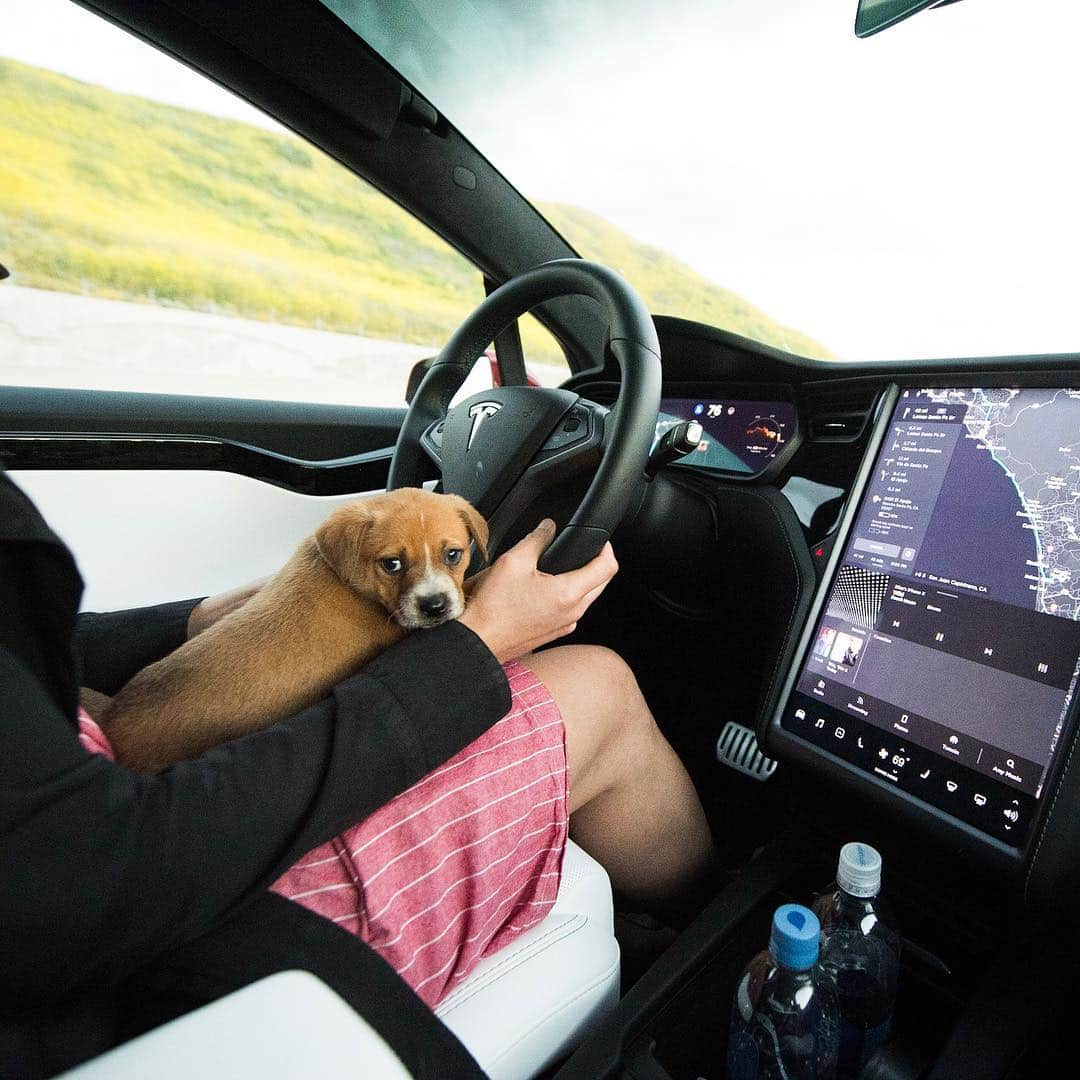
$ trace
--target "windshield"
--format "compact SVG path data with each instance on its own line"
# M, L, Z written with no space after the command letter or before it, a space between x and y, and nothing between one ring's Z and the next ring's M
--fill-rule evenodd
M683 0L560 0L511 6L497 0L324 0L459 127L552 222L580 254L620 268L655 312L697 319L807 356L878 359L1077 351L1074 253L1080 245L1076 184L1080 169L1080 143L1075 137L1074 49L1080 34L1080 7L1069 0L973 0L929 12L864 42L852 35L855 0Z

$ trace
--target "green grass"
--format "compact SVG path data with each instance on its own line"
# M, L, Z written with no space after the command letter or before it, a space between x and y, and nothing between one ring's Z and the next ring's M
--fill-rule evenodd
M21 285L157 303L438 346L483 296L479 273L462 257L404 211L336 163L293 136L114 92L0 57L0 97L5 103L0 135L0 254ZM735 295L713 285L670 256L635 241L600 218L571 206L544 206L554 223L589 257L617 267L640 291L653 309L694 317L809 355L829 355L821 346L780 326ZM554 344L538 329L529 329L525 348L536 360L556 360Z
M595 259L617 270L631 282L654 313L675 315L708 323L790 352L823 359L834 357L829 350L803 333L781 325L737 294L718 286L663 250L633 239L597 215L577 207L550 203L538 203L538 208L584 257Z

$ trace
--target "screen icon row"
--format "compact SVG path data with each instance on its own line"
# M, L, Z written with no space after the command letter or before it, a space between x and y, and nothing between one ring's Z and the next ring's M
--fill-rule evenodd
M1032 797L1014 792L990 776L979 773L957 759L910 741L901 741L894 732L880 729L853 716L847 717L835 707L813 701L792 708L784 725L886 784L913 795L978 828L1013 844L1020 843L1033 802ZM962 745L962 737L956 736L953 746ZM1016 758L1003 756L1003 760L1018 764ZM946 737L939 742L948 747L950 740Z

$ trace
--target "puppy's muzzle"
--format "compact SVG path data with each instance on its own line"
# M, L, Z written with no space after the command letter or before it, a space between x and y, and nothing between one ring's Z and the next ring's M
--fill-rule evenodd
M432 588L430 582L424 591L414 590L404 597L397 611L396 616L400 624L407 630L431 628L456 618L461 615L464 609L464 602L455 588L449 583Z
M445 615L450 606L450 597L444 593L439 593L418 598L417 607L422 615L432 620L440 618Z

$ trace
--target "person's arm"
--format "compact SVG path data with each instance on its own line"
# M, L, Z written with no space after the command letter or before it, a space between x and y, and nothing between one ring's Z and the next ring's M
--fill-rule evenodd
M52 1001L81 984L112 984L176 944L197 937L273 880L300 856L363 818L479 736L509 709L509 691L499 662L564 632L617 569L609 550L581 571L555 577L536 572L536 561L552 533L545 526L497 562L472 600L471 630L463 620L410 635L336 688L332 697L294 717L153 776L140 776L81 749L70 722L11 651L0 648L0 737L0 866L0 953L6 960L0 999L11 1007Z
M0 651L4 750L0 760L0 951L6 959L0 998L12 1007L50 1001L84 983L112 984L171 946L201 934L308 851L363 818L480 735L509 709L509 693L501 667L480 640L464 626L453 623L407 638L336 689L333 696L296 717L152 777L140 776L82 749L68 721L25 668L6 650Z
M188 638L188 624L194 610L202 601L198 598L154 606L103 613L83 612L77 616L73 643L79 669L79 683L107 695L116 694L135 673L179 647Z
M259 590L267 579L262 579L214 596L106 613L82 612L77 616L74 639L74 647L80 670L80 683L108 695L115 694L138 671L174 650L186 640L241 606Z

